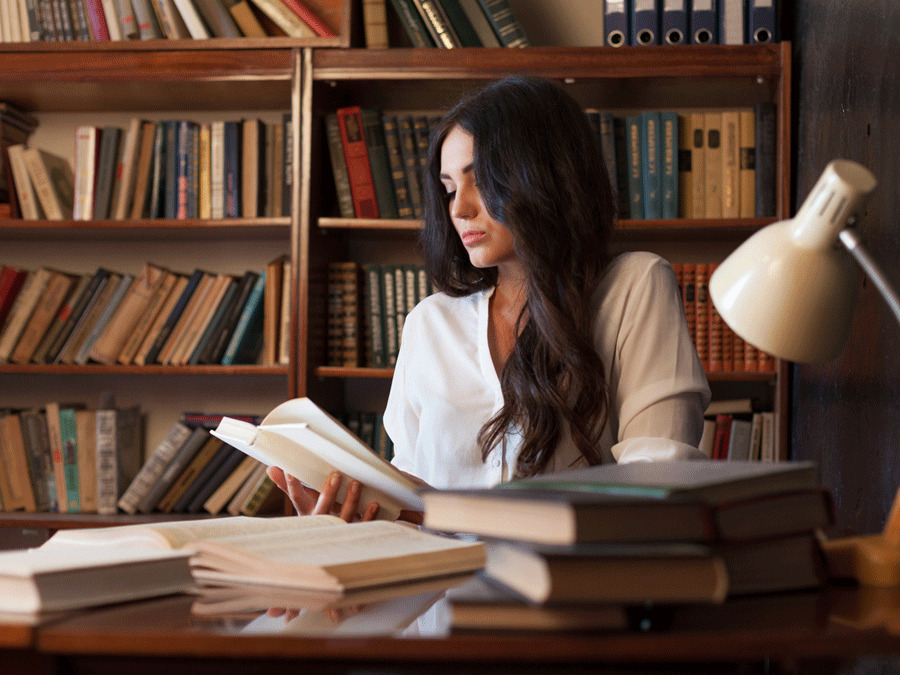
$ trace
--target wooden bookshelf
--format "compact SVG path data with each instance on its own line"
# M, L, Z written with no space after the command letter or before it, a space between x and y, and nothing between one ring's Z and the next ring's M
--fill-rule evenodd
M790 180L790 45L613 49L598 47L536 47L524 49L351 49L357 25L351 0L321 0L342 30L334 40L294 40L285 38L109 43L0 44L0 101L9 101L57 124L99 113L126 116L152 111L157 117L252 110L272 114L290 112L295 145L290 215L277 218L164 220L30 221L0 218L1 263L40 259L65 270L68 259L92 269L126 255L166 263L165 254L217 269L217 264L249 267L285 251L292 261L290 320L293 338L290 364L279 366L88 366L0 365L0 407L32 407L78 391L90 405L99 393L112 388L123 401L140 400L149 412L163 408L154 436L150 431L144 445L148 450L160 439L174 404L184 409L262 414L289 397L309 395L331 410L352 409L361 397L376 409L386 398L392 369L328 367L324 350L326 289L324 272L329 261L417 260L416 241L420 221L338 219L322 116L345 104L396 110L441 110L465 92L511 72L531 73L557 79L588 108L624 110L751 106L758 101L774 102L778 111L777 216L788 216ZM773 219L620 221L616 237L627 247L643 247L662 242L697 249L727 250ZM736 386L775 401L780 457L788 457L788 366L781 362L773 373L711 373L712 388ZM23 520L17 515L0 523L16 527Z

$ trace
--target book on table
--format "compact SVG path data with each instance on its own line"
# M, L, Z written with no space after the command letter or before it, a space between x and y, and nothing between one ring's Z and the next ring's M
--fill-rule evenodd
M375 500L381 505L377 517L393 521L403 509L422 511L422 502L414 482L376 454L344 426L306 397L290 400L276 407L257 425L227 417L222 419L213 435L269 466L276 466L315 489L320 489L332 472L338 471L350 478L359 480L364 486L359 499L363 507ZM336 501L343 502L349 481L343 482Z
M819 486L815 466L808 463L669 461L648 463L611 464L514 481L491 488L460 490L424 490L421 495L425 506L424 524L431 529L560 545L584 542L672 541L712 542L722 540L738 540L803 532L832 524L833 512L829 493Z
M196 587L188 563L189 554L185 551L136 549L121 547L105 547L61 551L38 549L7 551L0 553L0 612L31 614L67 610L189 591Z
M702 545L688 542L599 544L580 544L568 547L540 545L498 540L486 542L485 576L530 602L540 604L557 602L578 603L618 602L623 604L720 602L729 597L818 587L824 582L825 572L816 538L811 532L798 535L723 544Z
M401 523L378 521L347 523L336 516L322 515L303 517L292 516L268 518L234 517L58 531L41 548L58 552L77 550L98 551L112 547L125 550L177 550L189 552L192 572L197 582L217 585L258 584L335 593L375 586L464 573L480 569L484 562L483 544L429 533Z

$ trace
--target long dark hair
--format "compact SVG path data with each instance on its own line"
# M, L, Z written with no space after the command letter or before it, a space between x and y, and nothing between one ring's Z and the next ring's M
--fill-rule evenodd
M593 343L591 300L609 260L609 241L613 225L614 205L609 178L594 135L580 104L549 79L517 75L498 81L461 101L446 114L432 136L424 181L425 223L421 238L426 265L437 287L451 296L461 296L492 287L497 281L497 268L474 268L452 224L440 178L442 145L449 131L458 126L474 137L474 178L489 214L512 231L516 252L527 271L527 302L519 319L517 343L499 374L505 404L478 434L483 458L513 429L523 436L516 476L530 476L545 470L568 422L575 446L590 465L600 462L599 440L608 415L609 397L605 369Z

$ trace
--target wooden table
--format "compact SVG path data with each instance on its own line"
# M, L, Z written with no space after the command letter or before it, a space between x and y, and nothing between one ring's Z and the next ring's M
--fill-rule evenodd
M859 657L884 657L900 665L900 589L861 589L837 586L818 592L749 597L717 605L635 611L635 624L630 629L557 633L508 631L458 632L441 622L442 599L404 630L410 619L397 612L369 623L365 611L340 618L313 611L296 620L257 613L198 616L192 596L176 596L74 613L30 626L14 622L0 623L3 673L96 673L225 675L229 673L376 673L561 672L735 672L734 663L747 664L741 672L829 673Z

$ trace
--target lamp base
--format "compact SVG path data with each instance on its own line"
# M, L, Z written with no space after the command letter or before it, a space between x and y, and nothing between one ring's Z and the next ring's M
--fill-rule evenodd
M829 575L833 578L854 578L862 585L871 586L900 586L900 489L898 489L883 531L879 534L848 537L821 542L821 548L824 554Z
M821 544L829 575L834 578L854 578L862 585L871 586L900 586L900 547L882 534L848 537L826 541Z

